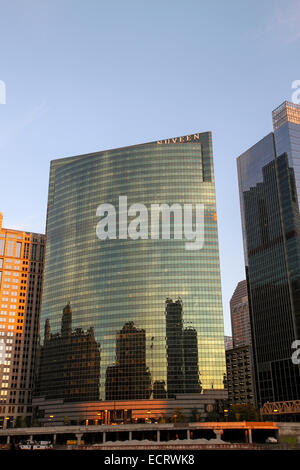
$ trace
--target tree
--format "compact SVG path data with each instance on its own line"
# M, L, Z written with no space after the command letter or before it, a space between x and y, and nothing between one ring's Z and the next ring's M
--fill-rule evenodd
M167 418L166 414L161 414L163 415L159 417L158 422L161 423L165 423L167 422Z
M84 418L81 414L78 419L78 425L80 425L84 424Z
M20 428L21 426L21 416L17 416L16 420L15 421L15 428Z
M200 420L200 413L198 409L194 408L191 412L191 422L199 422Z
M22 428L26 427L26 422L24 416L17 416L15 423L15 428Z
M70 424L69 418L70 417L66 416L64 418L64 425L67 426Z
M171 422L177 423L176 422L180 423L188 421L187 420L187 419L183 412L182 408L175 408L173 414L171 417Z
M37 417L34 417L33 420L32 426L35 427L39 427L40 425L39 421L38 421Z
M248 404L239 404L231 405L230 408L230 418L237 421L257 421L258 419L259 414L257 410L254 406L254 405L250 403Z
M31 416L26 416L25 421L25 422L24 426L22 425L21 427L30 427L31 425L31 420L32 422Z
M207 422L216 422L220 421L220 414L215 410L208 412L207 413L205 420Z

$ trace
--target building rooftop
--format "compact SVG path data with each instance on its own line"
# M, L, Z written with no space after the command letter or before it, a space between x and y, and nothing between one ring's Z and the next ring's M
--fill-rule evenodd
M274 131L281 127L281 126L287 122L290 122L296 124L300 124L300 105L291 102L285 101L272 112L273 125Z

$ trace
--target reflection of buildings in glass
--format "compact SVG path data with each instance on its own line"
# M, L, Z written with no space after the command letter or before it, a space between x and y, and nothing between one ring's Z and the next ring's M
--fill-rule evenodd
M94 335L94 331L92 327L85 332L81 328L77 328L72 332L72 310L69 303L63 310L60 334L51 334L49 318L45 321L44 344L41 348L37 392L38 396L44 396L49 399L54 398L62 398L67 401L99 400L100 360L100 346L96 341Z
M165 333L165 310L162 305L167 297L181 296L185 306L189 305L189 315L193 320L193 326L205 338L213 338L202 343L206 356L215 358L204 365L205 357L198 357L203 389L210 388L211 381L223 394L223 375L225 371L225 360L223 323L213 161L212 138L210 131L189 136L170 139L161 143L153 142L51 161L47 221L47 246L41 312L41 325L45 325L46 318L50 320L52 333L60 332L61 306L65 304L66 295L72 300L73 324L81 326L90 325L94 327L95 337L101 345L101 379L99 385L99 399L106 400L106 370L111 367L114 363L116 348L115 334L129 319L139 328L145 328L147 337L146 348L147 365L151 371L152 385L163 380L167 389L167 365ZM204 205L205 242L203 248L192 252L185 249L185 234L182 240L174 239L174 217L170 209L170 241L161 237L161 217L159 239L151 239L149 218L149 238L134 240L120 236L120 213L127 213L119 205L121 194L127 194L127 208L139 201L150 209L153 203L164 204L191 204L200 203ZM97 208L104 203L111 203L116 209L117 238L101 240L97 237L97 226L101 220L97 214ZM176 389L183 390L184 378L179 373L180 383ZM151 347L151 337L155 337L154 351ZM115 368L108 369L107 374L116 372ZM163 393L163 389L156 385L159 394ZM138 390L133 392L133 397L141 394ZM128 212L128 223L132 222Z
M167 394L166 390L165 381L158 381L158 380L154 382L153 387L153 398L156 399L165 399L167 398Z
M299 210L300 182L299 174L300 150L300 106L286 102L273 111L274 133L269 134L241 155L238 159L238 168L244 245L253 351L256 377L256 400L260 406L267 402L293 400L299 398L300 388L299 366L293 364L291 360L291 343L300 336L300 246L299 242L300 224Z
M293 180L293 170L288 165L287 155L283 154L262 168L263 181L243 193L243 201L247 225L248 257L247 275L251 293L252 318L255 341L255 363L257 367L257 385L258 395L257 399L260 406L267 401L280 401L298 399L300 390L299 370L294 367L290 359L291 353L291 345L295 337L293 314L293 305L297 299L297 291L293 289L299 282L299 249L298 232L292 226L296 219L289 187ZM287 221L282 220L281 197L283 197L286 213L283 217L291 219L288 223L292 228L289 232L283 224ZM292 284L287 268L289 263L295 264L290 273L298 280ZM256 223L251 219L256 218ZM289 259L292 253L293 259Z
M167 385L168 397L174 397L178 394L184 392L184 371L183 348L183 332L182 309L182 303L180 299L174 302L170 299L166 299L166 334L167 356Z
M201 387L199 379L198 354L197 331L193 328L186 328L183 332L183 340L184 362L185 389L185 393L201 393Z
M166 333L167 355L167 385L168 397L174 397L178 394L187 393L201 393L201 388L199 378L197 332L194 328L188 328L184 329L182 316L183 312L183 304L181 298L174 302L170 299L166 299Z
M112 366L107 367L106 374L106 400L149 399L151 394L151 376L146 363L146 337L144 329L137 329L132 322L127 322L117 334L116 341L116 364Z

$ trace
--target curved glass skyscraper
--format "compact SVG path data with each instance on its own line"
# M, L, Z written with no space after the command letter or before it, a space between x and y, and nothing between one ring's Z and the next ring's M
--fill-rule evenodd
M211 134L209 132L51 161L47 224L47 241L41 315L41 337L42 341L38 390L40 396L74 401L87 400L139 400L175 398L177 394L198 393L206 389L222 389L225 370L224 339ZM191 214L193 224L189 224Z

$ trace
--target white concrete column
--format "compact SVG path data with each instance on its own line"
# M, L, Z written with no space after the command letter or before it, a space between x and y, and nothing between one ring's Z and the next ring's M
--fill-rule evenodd
M190 431L191 430L187 429L187 439L190 440Z
M160 442L160 430L157 430L157 442Z
M216 439L221 439L221 438L223 431L222 429L214 429L213 432L215 433L216 437Z
M249 429L248 432L248 442L251 443L253 442L252 437L252 429Z
M129 431L129 439L131 442L132 438L132 431Z
M83 434L76 434L77 442L78 447L81 443L81 439Z
M11 443L10 442L10 436L8 434L7 439L7 444Z
M106 432L103 432L103 443L107 442L106 441Z

